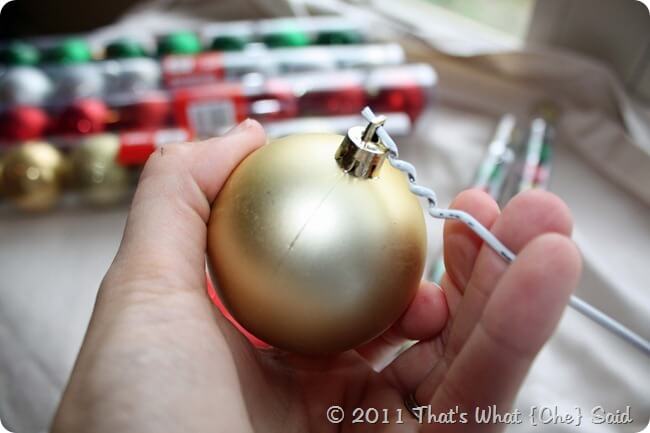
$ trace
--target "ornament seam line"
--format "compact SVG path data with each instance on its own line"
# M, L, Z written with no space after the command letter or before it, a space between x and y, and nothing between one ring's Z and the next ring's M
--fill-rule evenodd
M309 224L311 222L322 206L329 197L334 190L339 184L343 178L341 175L334 183L314 209L308 217L292 240L284 253L280 259L275 267L274 276L275 276L288 256L289 256L295 245Z

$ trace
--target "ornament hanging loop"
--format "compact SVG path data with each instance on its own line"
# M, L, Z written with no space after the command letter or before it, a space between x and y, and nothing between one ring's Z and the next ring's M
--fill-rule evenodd
M386 146L381 141L377 134L378 127L383 127L386 121L386 117L382 115L378 115L369 122L365 129L361 138L362 140L362 145L366 146L370 143L377 145L385 150L387 150Z

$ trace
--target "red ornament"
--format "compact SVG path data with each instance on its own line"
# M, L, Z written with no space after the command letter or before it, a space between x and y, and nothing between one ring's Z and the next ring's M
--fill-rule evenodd
M68 134L85 134L102 132L105 128L108 115L108 109L103 101L95 99L82 99L74 102L63 110L59 117L57 128L58 132Z
M384 113L399 112L406 113L412 121L415 121L426 107L426 95L424 89L417 84L405 84L400 86L385 88L380 90L374 95L370 97L369 104L375 111Z
M37 107L31 106L13 106L0 114L0 139L15 141L21 141L35 139L41 137L47 128L49 120L48 116L45 111Z
M331 89L320 89L312 90L307 92L299 98L299 108L300 114L304 116L317 115L334 115L357 114L367 103L365 94L363 88L356 85L347 85L339 88Z

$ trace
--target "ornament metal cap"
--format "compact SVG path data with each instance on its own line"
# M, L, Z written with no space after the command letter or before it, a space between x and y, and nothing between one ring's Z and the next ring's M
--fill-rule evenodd
M371 178L377 176L382 165L387 155L387 148L381 141L377 134L377 129L385 124L386 116L377 116L366 126L356 126L349 129L345 137L337 150L335 158L339 166L347 173L359 178Z

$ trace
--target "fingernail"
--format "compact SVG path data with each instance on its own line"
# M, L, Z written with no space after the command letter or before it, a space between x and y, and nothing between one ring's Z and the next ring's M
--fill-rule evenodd
M224 136L228 136L235 135L244 131L249 127L250 118L246 118L241 122L237 125L232 128L224 134Z

